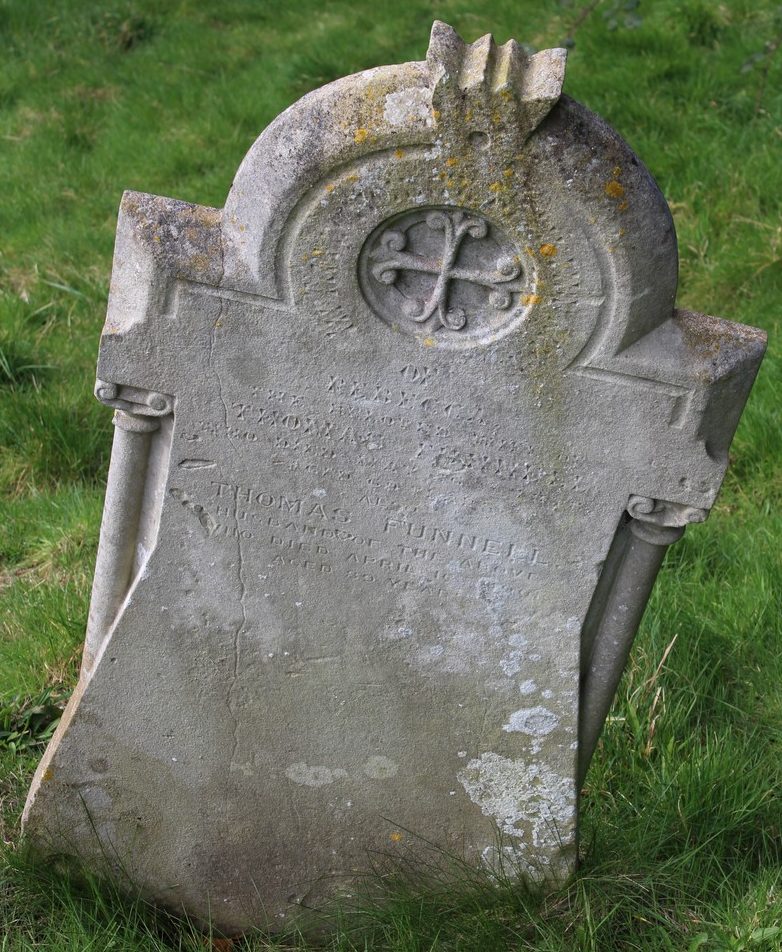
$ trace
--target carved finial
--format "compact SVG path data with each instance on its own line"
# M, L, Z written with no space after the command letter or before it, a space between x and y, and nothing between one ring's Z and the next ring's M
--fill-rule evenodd
M626 510L631 517L640 521L657 525L671 527L683 527L692 523L699 523L705 521L708 515L708 511L683 504L659 500L637 495L630 495Z
M681 538L687 524L705 522L709 511L684 504L655 499L638 495L630 495L627 505L627 512L631 517L630 527L634 535L654 545L667 546Z
M433 83L433 108L435 119L446 138L465 139L478 146L498 137L519 148L557 101L561 93L567 53L566 49L549 49L530 56L513 39L498 47L489 34L467 45L451 27L440 21L434 21L427 60Z
M112 408L129 413L146 416L161 417L171 413L173 409L173 396L143 389L113 383L97 379L94 394L99 401Z

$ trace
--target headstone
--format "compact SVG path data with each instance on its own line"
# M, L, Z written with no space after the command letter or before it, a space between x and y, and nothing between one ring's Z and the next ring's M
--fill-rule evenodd
M468 46L445 24L435 23L426 61L369 70L308 94L268 127L243 160L223 211L130 191L122 199L107 320L101 343L96 396L115 411L116 428L81 680L33 783L25 815L28 840L41 852L74 854L91 867L126 877L142 894L228 931L274 923L343 889L377 852L414 858L430 844L477 867L507 864L534 879L562 879L575 865L578 788L665 548L710 509L726 468L728 447L764 349L760 331L674 308L678 259L672 217L650 175L625 143L598 116L561 94L566 51L548 50L529 56L513 40L499 47L487 36Z

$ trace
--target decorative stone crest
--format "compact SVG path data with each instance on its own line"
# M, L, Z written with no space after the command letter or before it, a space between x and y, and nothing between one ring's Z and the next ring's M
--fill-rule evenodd
M503 311L508 316L515 310L522 287L522 270L520 258L508 239L484 217L474 212L454 208L414 209L385 223L368 239L362 252L359 270L364 296L377 315L393 325L431 333L443 328L449 331L460 331L502 322Z
M559 99L563 83L567 53L565 49L543 50L531 56L514 40L498 46L489 34L469 45L447 24L437 21L433 26L427 61L434 83L432 106L439 116L441 138L448 149L468 140L490 143L494 149L505 148L510 155L522 148L526 140Z

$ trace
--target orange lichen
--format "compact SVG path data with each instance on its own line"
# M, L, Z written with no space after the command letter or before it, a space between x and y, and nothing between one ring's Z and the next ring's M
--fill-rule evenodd
M336 187L334 183L328 183L325 187L326 191L329 193L333 192L335 188Z
M556 246L549 243L545 243L539 247L540 254L546 257L552 257L556 255L558 250Z
M459 159L454 157L450 157L446 159L446 165L450 167L452 167L458 164L459 160Z
M358 145L366 141L369 135L368 129L362 127L357 129L354 134L354 140Z
M621 198L625 192L624 186L619 182L615 180L610 180L605 186L605 193L612 198Z
M401 842L403 838L402 834L398 832L394 832L390 834L390 840L395 843Z
M395 158L400 159L404 157L404 152L401 148L397 148L393 153Z
M431 337L423 338L423 345L426 347L430 347L435 346L435 339Z
M526 294L521 296L521 303L526 306L529 305L534 305L540 303L541 299L541 296L537 294Z

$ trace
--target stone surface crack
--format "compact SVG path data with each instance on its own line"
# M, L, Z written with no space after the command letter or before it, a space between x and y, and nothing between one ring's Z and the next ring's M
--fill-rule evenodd
M236 762L236 755L239 743L239 720L237 712L237 693L240 663L240 640L247 622L246 599L246 586L244 574L244 559L236 509L234 509L234 519L237 524L236 542L237 548L237 576L241 614L241 619L233 634L232 649L231 679L226 694L226 704L232 724L232 745L227 770L230 775ZM222 325L225 302L219 297L218 313L213 323L210 335L209 366L216 379L218 395L223 408L224 426L229 444L234 445L230 435L228 406L225 398L223 381L215 359L217 333ZM224 272L224 251L221 242L221 264L217 287L221 285ZM227 799L225 806L226 820L228 822L230 804Z
M241 635L245 631L247 622L246 599L246 585L244 573L244 560L242 548L241 535L237 534L237 553L238 557L237 572L239 587L239 597L242 616L240 624L234 635L232 680L228 695L228 705L233 721L233 740L229 766L230 771L237 761L237 752L239 744L239 718L237 713L235 696L239 680L240 656L240 643Z

